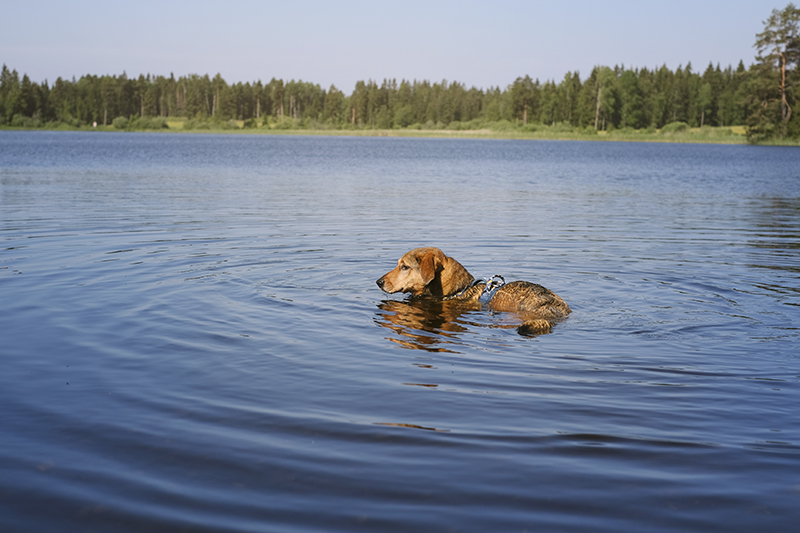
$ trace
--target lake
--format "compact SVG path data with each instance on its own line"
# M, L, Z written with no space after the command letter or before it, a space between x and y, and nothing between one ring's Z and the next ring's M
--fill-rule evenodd
M796 531L800 509L800 149L777 147L591 142L190 134L0 131L0 530L20 532L63 531L263 532L358 531L572 531L577 532ZM497 275L540 283L564 297L574 312L548 335L518 335L513 317L480 309L450 314L439 304L381 292L375 282L406 250L436 245L478 277Z

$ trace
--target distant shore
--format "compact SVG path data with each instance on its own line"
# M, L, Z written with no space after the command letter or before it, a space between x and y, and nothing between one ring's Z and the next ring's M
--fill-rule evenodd
M205 123L202 127L184 128L184 120L166 120L161 128L131 128L119 129L111 125L83 126L76 127L64 124L32 128L1 126L0 131L61 131L138 132L239 134L252 135L345 136L448 138L535 140L572 140L595 141L642 142L731 144L748 144L744 126L691 128L687 126L673 130L661 129L636 130L628 129L601 131L574 129L562 126L530 125L523 129L510 124L505 128L491 128L456 130L450 129L418 129L414 128L386 129L351 128L347 129L317 128L245 127L243 121L229 121L223 124ZM769 145L800 146L800 142L795 140L774 140L758 144Z

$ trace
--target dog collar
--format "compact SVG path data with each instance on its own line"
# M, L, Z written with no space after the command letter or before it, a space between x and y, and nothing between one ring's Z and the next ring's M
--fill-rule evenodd
M466 287L457 293L443 298L443 300L451 300L459 298L468 291L481 283L486 284L479 297L481 297L486 294L491 294L506 283L502 275L494 275L487 278L478 278Z

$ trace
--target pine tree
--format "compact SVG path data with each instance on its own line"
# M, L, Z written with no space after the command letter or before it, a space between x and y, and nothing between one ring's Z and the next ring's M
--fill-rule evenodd
M751 112L748 118L748 134L752 139L765 138L773 135L784 136L788 133L788 124L792 116L793 90L796 74L792 69L800 59L800 10L791 3L782 10L774 9L769 17L764 23L764 31L758 34L754 45L758 52L757 62L751 70L753 74L749 79L748 102Z

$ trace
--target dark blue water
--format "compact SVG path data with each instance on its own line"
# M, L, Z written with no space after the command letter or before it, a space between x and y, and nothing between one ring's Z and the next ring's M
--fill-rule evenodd
M794 148L655 144L369 138L0 132L0 529L4 531L615 531L796 531L800 516L800 152ZM382 294L374 283L405 251L418 246L438 246L480 278L496 274L543 284L566 299L574 313L547 335L524 338L513 329L514 317L477 310L458 312Z

